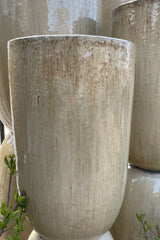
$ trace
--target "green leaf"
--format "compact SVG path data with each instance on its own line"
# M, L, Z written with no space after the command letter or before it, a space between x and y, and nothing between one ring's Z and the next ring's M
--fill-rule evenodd
M1 223L0 221L0 229L2 229L2 230L6 228L7 227L7 223L6 223L2 221Z
M18 205L23 208L26 206L27 202L26 196L19 196L18 201Z
M148 227L144 222L145 232L146 232L150 229Z
M154 227L154 223L152 219L150 222L150 226L151 228Z
M14 159L15 158L15 154L11 154L10 156L9 154L9 158Z
M21 217L22 222L23 221L26 220L26 214L24 212Z
M8 217L4 217L3 222L3 223L7 225L10 220Z
M137 213L136 212L136 216L139 222L142 222L142 216Z
M14 233L14 235L13 236L9 235L7 238L7 240L20 240L20 233L25 230L25 223L23 222L26 218L25 209L27 203L27 199L25 195L25 193L20 196L18 192L18 190L16 190L14 194L14 195L16 202L16 209L19 209L14 211L12 205L11 205L8 210L7 204L6 202L2 202L0 208L0 212L2 216L2 220L0 222L0 235L2 234L3 230L5 230L8 228L7 225L10 221L11 220L15 220L16 225L13 227ZM13 154L8 156L5 156L4 161L7 166L10 170L10 175L14 175L16 172L16 164L15 155Z
M16 219L19 215L20 214L20 210L15 210L17 211L12 211L14 212L10 213L11 218L16 220Z
M18 190L16 190L14 194L15 200L18 201L19 195Z
M14 206L10 205L10 212L13 212L13 207Z
M141 214L142 218L145 218L145 213L143 213Z
M144 233L142 234L143 238L145 238L145 234Z
M8 235L7 238L7 240L13 240L13 237L10 235Z
M6 202L3 201L0 208L1 214L6 217L7 217L8 213L8 210Z
M155 240L160 240L160 238L156 237L155 236Z
M12 175L16 174L16 161L14 160L10 160L13 162L11 163L10 161L10 175Z
M4 159L4 161L8 168L9 167L10 169L10 166L7 156L5 156Z

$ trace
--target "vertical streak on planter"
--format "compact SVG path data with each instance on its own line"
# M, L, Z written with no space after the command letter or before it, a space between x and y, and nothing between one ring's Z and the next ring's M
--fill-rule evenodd
M146 0L142 1L135 1L121 6L115 9L113 17L113 37L123 38L134 42L136 46L136 74L135 89L133 109L131 138L130 153L129 161L139 167L151 170L160 170L159 166L160 154L160 66L160 1L154 0L151 1Z
M126 182L128 156L134 79L134 47L131 42L107 38L81 35L67 36L60 36L56 35L16 39L10 42L9 49L9 63L14 132L18 159L19 190L24 190L29 198L28 213L29 218L36 230L47 239L82 239L86 238L97 239L96 235L102 235L111 227L117 216L123 200Z

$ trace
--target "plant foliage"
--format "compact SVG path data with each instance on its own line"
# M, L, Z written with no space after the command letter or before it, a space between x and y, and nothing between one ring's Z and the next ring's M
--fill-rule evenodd
M9 169L9 174L10 176L8 190L7 202L3 201L1 204L0 209L0 216L1 214L0 223L0 236L7 231L12 229L13 231L13 235L8 235L7 240L20 240L20 234L25 230L26 210L27 200L26 196L24 192L20 195L18 191L19 190L16 190L14 195L15 201L15 206L9 205L10 193L12 176L16 174L16 164L15 155L13 154L14 155L5 156L4 161L7 166Z

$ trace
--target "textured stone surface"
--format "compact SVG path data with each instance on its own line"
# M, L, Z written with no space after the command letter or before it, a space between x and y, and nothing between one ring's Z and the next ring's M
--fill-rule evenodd
M29 218L36 230L47 239L76 239L87 238L103 234L110 228L117 216L123 199L126 181L130 131L134 78L134 45L129 42L102 37L78 36L51 36L24 38L9 42L9 62L13 117L13 122L18 160L19 188L24 190L29 198L28 213Z
M112 231L113 237L117 240L144 240L143 234L144 232L142 226L138 221L136 217L136 213L140 213L144 212L146 215L146 219L149 224L152 219L154 222L154 224L159 226L160 218L160 206L159 202L160 196L160 172L155 172L147 171L135 168L131 168L128 172L127 185L123 204L119 215L115 223L112 228L111 233ZM149 232L147 234L149 240L155 240L154 235Z
M114 11L113 20L113 36L115 37L122 38L133 41L136 46L136 73L135 88L133 109L130 154L130 162L139 167L151 170L155 170L159 171L160 141L160 66L160 46L159 42L160 36L160 1L155 0L151 1L143 0L145 1L134 1L118 8Z
M5 139L0 149L0 203L1 205L2 201L7 201L8 188L9 180L9 173L8 168L4 162L4 157L9 155L14 154L14 148L13 135L11 134L9 134ZM15 204L14 195L15 190L17 189L16 178L14 175L12 178L11 190L10 197L10 205L14 205ZM27 223L25 232L21 234L21 238L22 240L26 240L33 229L30 225L31 224ZM2 235L0 238L1 239L7 239L8 234L9 235L12 235L12 230L10 230Z

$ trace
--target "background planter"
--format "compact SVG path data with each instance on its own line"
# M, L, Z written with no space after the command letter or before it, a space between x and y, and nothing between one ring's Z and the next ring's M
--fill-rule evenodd
M2 201L7 201L7 197L9 180L9 172L8 168L4 162L4 157L9 155L14 154L14 150L13 135L11 134L9 134L5 139L0 149L0 203L1 205ZM15 202L14 197L14 193L17 188L16 180L16 176L13 176L12 179L11 189L10 200L10 205L13 205L14 207ZM21 234L21 238L22 240L26 240L33 229L28 222L25 227L26 228L25 232ZM1 238L6 240L8 235L12 235L13 232L11 231L7 231L7 232L3 234Z
M130 168L128 174L127 185L123 204L119 215L115 223L112 228L111 233L112 231L113 237L117 240L133 240L137 239L139 240L143 240L143 230L142 226L138 221L136 217L136 213L142 213L142 212L146 213L146 219L150 224L150 219L154 221L155 225L159 225L160 219L160 206L159 202L160 196L160 173L156 172L146 171L135 168ZM148 233L149 240L155 240L154 236L150 233Z
M103 37L83 36L84 35L68 36L51 36L24 38L11 41L9 45L9 64L15 139L18 158L19 188L24 190L29 198L28 215L30 220L37 231L47 239L55 238L60 239L96 238L92 236L102 235L111 227L117 216L123 200L126 182L129 141L134 79L134 45L127 41L111 39Z
M130 154L129 161L135 165L146 169L159 171L160 141L160 120L159 122L160 114L160 94L159 90L160 82L160 72L159 68L160 62L160 46L159 42L160 30L160 1L152 0L154 1L143 0L145 1L134 1L116 8L113 15L113 36L115 37L122 38L133 41L136 45L137 50L136 53L136 74L135 89L133 109Z
M64 34L78 33L89 34L96 35L96 34L100 35L101 10L102 6L99 0L61 0L63 1L55 0L1 0L0 3L0 118L6 126L10 129L12 129L11 116L10 111L9 88L8 79L7 56L7 41L13 38L33 35L52 34L59 34L66 33Z
M112 13L113 9L117 7L121 4L124 3L129 2L129 0L102 0L102 8L101 25L101 35L108 36L110 37L111 36L112 28Z

